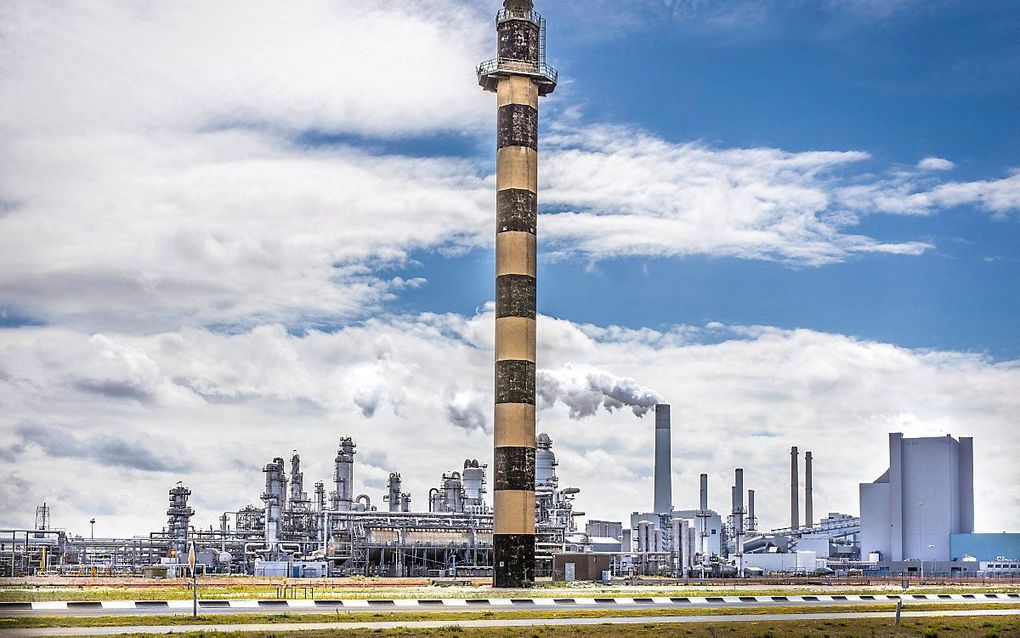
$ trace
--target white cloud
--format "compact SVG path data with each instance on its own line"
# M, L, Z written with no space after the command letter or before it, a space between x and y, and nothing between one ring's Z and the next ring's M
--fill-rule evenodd
M356 472L359 490L379 497L375 481L398 470L419 504L443 470L458 469L462 458L490 458L492 313L470 318L442 315L381 319L330 333L289 334L282 326L263 326L235 336L194 329L142 337L111 333L97 336L59 328L24 328L0 333L3 454L0 483L20 486L18 495L0 494L4 525L24 524L35 501L50 501L61 526L82 531L92 508L103 507L106 530L137 534L162 526L165 492L178 479L194 488L199 524L214 523L217 513L257 499L260 468L273 457L299 449L309 482L330 477L333 445L342 433L355 436L363 460ZM1020 476L1011 456L1020 401L1012 390L1020 383L1020 361L994 362L975 354L913 350L831 334L757 326L678 326L665 332L579 325L542 317L539 324L540 368L555 376L570 370L596 370L651 387L673 406L675 502L694 503L698 473L710 472L714 504L725 504L734 466L745 467L748 487L756 489L764 526L780 526L786 521L788 446L814 451L816 511L857 511L857 483L872 480L885 469L887 432L902 431L908 435L975 435L978 529L1007 530L1020 516ZM543 402L538 425L556 441L562 484L583 488L577 505L594 517L618 518L651 505L652 419L635 417L629 410L570 414L570 405ZM126 455L137 449L137 460L117 466L103 453L101 439ZM77 440L82 451L72 455L60 437ZM159 462L160 452L189 463ZM95 500L94 493L117 495Z
M630 127L616 126L561 127L545 138L548 149L541 174L545 204L565 211L542 219L542 235L567 254L579 252L595 258L624 255L669 255L706 254L753 259L770 259L815 265L844 260L856 253L880 252L918 255L931 246L922 242L885 243L867 236L846 233L844 228L856 224L855 208L840 206L836 196L847 180L841 174L870 157L859 151L793 153L771 148L717 149L698 144L672 143Z
M490 14L470 4L439 0L411 3L389 0L371 3L301 0L283 5L269 0L208 2L189 0L171 3L44 3L21 0L5 3L0 19L0 55L5 61L0 84L0 132L24 131L28 123L33 133L62 134L102 131L192 130L231 125L387 135L440 130L458 130L488 122L488 100L473 82L474 65L491 51L494 33L478 26L489 23Z
M943 171L955 168L955 164L951 161L943 158L935 157L926 157L918 162L917 167L922 170L935 171Z

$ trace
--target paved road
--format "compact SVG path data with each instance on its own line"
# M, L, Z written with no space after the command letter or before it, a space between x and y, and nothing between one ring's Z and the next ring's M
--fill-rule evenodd
M5 635L11 638L31 638L72 635L105 636L133 633L165 634L191 632L270 631L274 633L290 631L419 628L441 628L453 625L474 628L515 627L617 624L676 624L707 623L716 624L750 622L777 622L799 620L891 619L896 615L892 612L850 612L846 613L772 614L762 615L593 618L480 620L466 621L363 622L359 623L297 623L222 625L161 626L22 629L6 630ZM1016 616L1020 628L1020 609L963 610L902 612L904 618L989 616Z
M707 609L753 607L819 607L894 604L895 600L888 596L819 596L810 596L679 598L568 598L445 600L361 600L354 601L268 600L200 601L199 613L204 616L239 614L300 614L428 612L543 610ZM191 615L193 602L186 600L154 602L116 601L85 603L34 603L31 609L0 608L0 616L119 616L142 615ZM905 605L926 603L983 604L1020 603L1020 598L988 598L984 597L958 598L954 595L954 599L905 599Z

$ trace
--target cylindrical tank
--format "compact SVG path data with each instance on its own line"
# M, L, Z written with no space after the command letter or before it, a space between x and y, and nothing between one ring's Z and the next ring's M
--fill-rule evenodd
M443 476L443 505L444 511L451 512L463 512L463 488L461 476L459 472L454 472Z
M485 473L477 460L466 460L462 477L465 496L469 505L481 505L484 493Z
M537 436L536 443L537 448L535 454L535 483L536 487L557 487L558 481L555 468L558 464L555 454L551 449L552 445L552 441L548 434L541 433Z

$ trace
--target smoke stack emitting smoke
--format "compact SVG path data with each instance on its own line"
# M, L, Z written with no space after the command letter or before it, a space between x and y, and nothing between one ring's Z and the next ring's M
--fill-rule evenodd
M628 406L636 416L642 416L663 400L659 394L643 386L631 378L617 376L607 371L593 368L577 368L568 364L559 370L538 370L536 379L537 393L541 400L550 406L559 400L568 407L570 418L577 419L594 415L600 406L611 412Z

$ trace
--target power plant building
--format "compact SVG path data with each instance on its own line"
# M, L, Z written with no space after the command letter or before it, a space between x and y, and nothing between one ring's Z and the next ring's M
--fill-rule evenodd
M861 532L861 556L878 553L882 561L895 562L911 560L928 561L948 561L952 559L950 541L952 534L968 534L974 531L973 446L972 437L961 437L957 440L948 435L943 437L905 438L899 433L889 434L889 469L873 482L860 484Z

